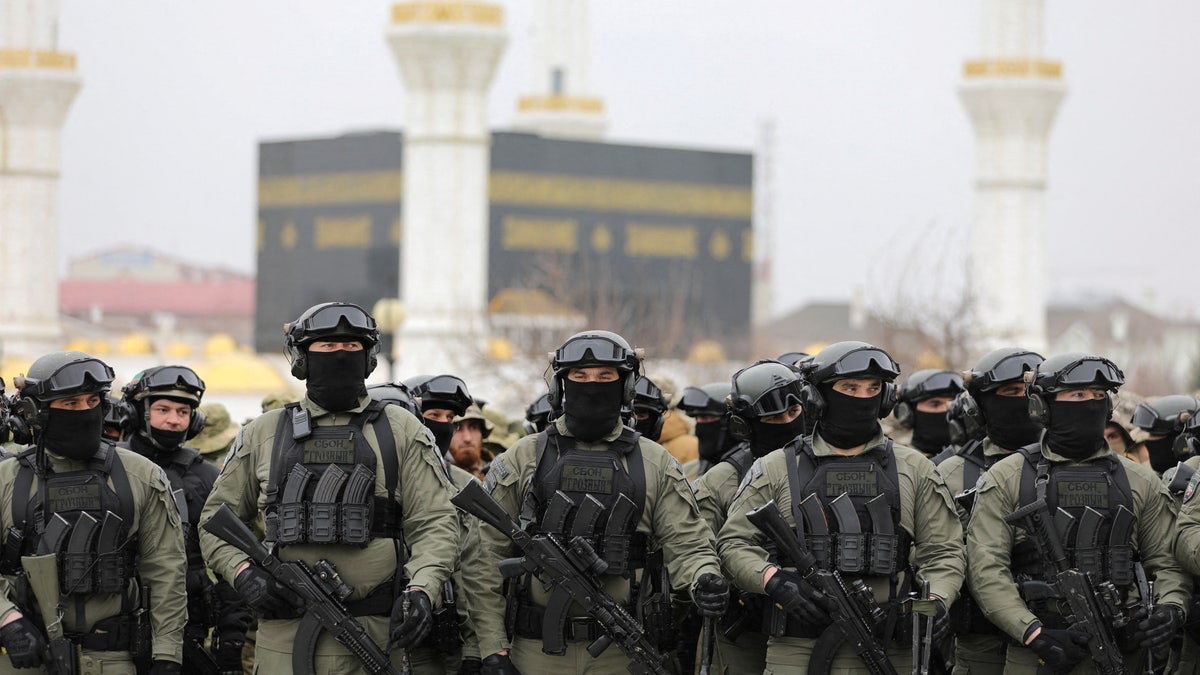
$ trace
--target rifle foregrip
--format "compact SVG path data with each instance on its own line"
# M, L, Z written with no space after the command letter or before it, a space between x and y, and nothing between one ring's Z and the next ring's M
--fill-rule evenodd
M222 504L211 518L201 525L204 530L232 545L250 557L255 563L262 564L270 555L269 551L262 545L254 534L236 515L226 504Z
M455 506L477 517L489 525L511 537L516 525L501 505L476 481L471 481L455 495L450 500Z
M761 531L795 564L801 569L810 566L803 563L812 556L801 548L794 534L773 500L762 506L747 513L747 519Z

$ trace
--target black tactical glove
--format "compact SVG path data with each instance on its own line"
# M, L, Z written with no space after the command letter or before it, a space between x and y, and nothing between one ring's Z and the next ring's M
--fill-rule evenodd
M250 609L264 619L296 618L303 612L304 604L301 598L278 582L263 568L255 565L251 565L236 576L234 586L238 593L246 602Z
M242 654L244 643L244 633L235 633L228 637L223 636L215 637L213 647L213 655L221 671L242 670Z
M520 671L515 667L507 654L493 653L482 660L482 669L481 671L483 675L521 675Z
M482 664L479 659L470 657L464 657L461 662L460 667L458 671L458 675L480 675L482 672Z
M1087 646L1090 637L1086 632L1072 628L1060 629L1051 629L1043 627L1038 635L1028 646L1052 672L1065 673L1069 671L1076 665L1089 657Z
M825 598L821 592L811 586L799 573L780 569L773 575L764 588L767 595L784 610L811 624L823 625L830 623L830 616L823 606Z
M14 668L35 668L43 663L43 653L46 648L46 643L37 627L29 619L22 617L11 622L0 628L0 644L7 653Z
M1156 649L1166 646L1180 631L1184 619L1182 610L1174 605L1164 604L1157 607L1134 626L1134 630L1130 637L1131 641L1143 648Z
M943 600L936 597L937 612L933 619L932 628L932 642L938 643L945 639L951 630L951 625L949 613Z
M149 675L179 675L182 671L181 664L170 661L162 660L154 660L149 671Z
M396 599L392 609L391 620L390 643L393 647L404 649L417 645L427 636L432 626L432 607L428 596L418 588L403 592L400 598Z
M713 618L718 618L724 615L728 604L729 594L729 584L727 580L715 573L704 573L698 580L694 592L694 602L701 616Z

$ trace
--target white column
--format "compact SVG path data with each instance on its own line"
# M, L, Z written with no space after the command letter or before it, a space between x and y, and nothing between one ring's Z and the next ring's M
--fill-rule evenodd
M487 333L488 243L488 179L490 167L490 135L487 119L487 101L492 79L507 42L501 6L470 2L418 2L395 4L388 38L406 88L406 116L404 128L401 293L406 318L397 341L397 357L404 374L459 372L482 354Z
M0 348L4 355L16 355L32 358L58 348L61 337L58 315L58 194L61 132L70 107L82 84L76 72L76 56L57 50L58 1L54 0L0 0Z
M1046 229L1045 206L1048 138L1065 91L1061 63L1042 58L1044 6L1042 0L983 0L982 58L966 61L959 93L975 130L977 142L976 214L972 233L971 280L978 323L977 341L980 349L1011 344L1039 350L1045 347L1046 267Z

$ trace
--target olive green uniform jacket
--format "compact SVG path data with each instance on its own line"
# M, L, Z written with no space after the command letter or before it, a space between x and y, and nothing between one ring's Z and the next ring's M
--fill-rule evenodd
M909 559L922 579L930 581L930 593L943 599L947 607L953 603L962 584L965 567L962 530L949 491L930 460L914 449L894 443L893 447L900 490L901 526L913 536L913 548ZM748 592L763 593L763 574L772 564L764 547L767 537L745 518L747 513L774 499L788 525L796 526L789 506L792 502L785 453L781 448L756 461L739 488L718 538L718 548L725 566L738 586ZM887 601L890 590L887 578L874 578L872 585L877 601ZM812 436L814 454L819 457L838 455L818 434ZM886 443L886 437L881 432L866 444L864 451Z
M1018 509L1024 454L1017 453L991 466L978 492L967 534L970 590L987 618L1019 644L1038 618L1021 599L1011 571L1011 553L1014 545L1026 539L1023 530L1004 522L1004 517ZM1120 458L1121 466L1125 469L1133 495L1133 509L1137 524L1132 543L1148 573L1155 576L1159 602L1186 608L1189 603L1191 583L1171 554L1170 545L1174 522L1171 500L1159 478L1148 469L1128 459ZM1041 450L1045 459L1055 463L1071 462L1048 448L1043 441ZM1112 453L1106 446L1078 464L1101 459Z
M139 555L138 576L149 587L152 636L152 659L182 662L182 643L187 601L185 580L186 560L179 512L162 469L150 460L129 450L115 448L117 455L128 477L134 501L133 520L129 527L130 536L135 537ZM14 481L20 465L16 460L0 461L0 529L5 532L14 524L12 506ZM119 615L121 611L121 597L113 594L92 594L84 602L85 631L91 629L97 621ZM13 579L0 576L0 619L15 609ZM87 462L67 459L48 451L47 456L53 471L58 473L87 469ZM66 602L64 626L68 632L75 632L77 617L74 602ZM36 479L31 492L36 493L41 482ZM31 607L22 607L23 613L29 616Z
M403 568L408 587L421 588L435 603L458 555L458 520L449 499L451 488L429 432L418 419L398 406L386 406L381 414L388 415L398 454L398 483L396 495L402 507L405 538L411 552ZM249 522L264 508L279 417L286 412L282 409L266 412L242 428L206 503L201 522L208 520L223 503L227 505L243 520ZM345 545L296 545L284 547L278 552L282 561L301 560L311 565L321 558L334 564L344 582L354 589L347 601L359 600L384 583L389 583L399 567L394 539L375 538L365 547ZM237 567L250 560L243 552L204 530L200 536L205 560L214 571L233 584ZM298 620L259 620L257 646L277 652L291 653ZM354 410L329 413L306 397L301 403L310 413L313 426L345 425L371 402L364 394ZM373 425L366 424L362 434L377 456L375 497L387 497L381 458ZM360 617L360 621L377 644L386 644L388 617ZM350 652L324 631L316 649L317 656L345 656Z
M641 437L639 441L647 481L646 501L637 530L649 537L648 548L662 546L669 576L675 588L686 587L690 592L703 573L721 574L712 532L700 516L692 491L677 462L657 443ZM509 648L504 622L505 601L498 562L512 555L512 544L506 536L490 526L481 525L479 530L482 547L478 568L465 574L482 655L486 656ZM516 521L536 468L538 435L530 435L523 438L494 460L486 484L492 495ZM607 591L620 602L628 600L629 582L623 578L606 577ZM618 424L609 435L593 443L577 441L578 451L602 450L619 437L622 428ZM533 583L534 602L544 605L549 597L538 583ZM571 436L562 418L555 422L560 435ZM577 606L571 612L573 616L585 616Z

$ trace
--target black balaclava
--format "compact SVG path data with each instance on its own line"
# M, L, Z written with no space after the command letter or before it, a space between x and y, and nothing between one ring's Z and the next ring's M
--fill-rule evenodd
M49 408L47 422L42 434L42 441L47 449L66 458L77 460L85 460L94 456L100 447L104 416L103 404L84 410L70 410L59 408Z
M587 443L603 438L613 431L620 422L625 388L624 376L612 382L576 382L564 377L562 384L564 392L563 407L564 420L567 428L573 436Z
M949 421L947 420L945 412L924 412L914 409L913 432L911 443L913 447L925 453L938 453L950 443Z
M1045 440L1051 450L1070 459L1078 460L1088 457L1107 445L1104 437L1104 433L1109 414L1108 401L1101 399L1084 401L1050 401L1050 423Z
M1156 473L1162 473L1176 465L1177 461L1174 449L1175 440L1174 436L1166 436L1156 439L1143 441L1147 449L1151 466Z
M454 434L454 423L449 421L436 421L422 416L421 419L424 424L430 431L440 452L444 453L448 451Z
M661 436L664 420L662 413L651 411L646 419L637 419L634 425L634 429L650 440L658 442Z
M757 419L750 420L750 426L752 430L750 441L751 450L755 457L762 457L774 450L782 447L798 436L803 435L805 418L801 415L791 422L780 424L767 423Z
M364 379L366 370L367 350L352 351L339 350L331 352L308 352L307 378L306 383L308 396L314 403L331 412L347 411L356 407L361 396L366 394Z
M1037 442L1040 438L1041 428L1035 424L1029 415L1028 398L1024 396L1000 396L992 392L985 392L978 397L977 401L984 415L987 436L995 445L1008 450L1015 450Z
M848 395L833 390L832 385L821 385L820 390L825 402L825 409L817 428L819 435L836 448L849 449L865 444L880 432L878 417L882 392L866 399Z
M724 415L717 420L709 422L696 422L694 432L698 442L698 449L699 457L711 463L719 461L726 450L727 428L727 419Z

